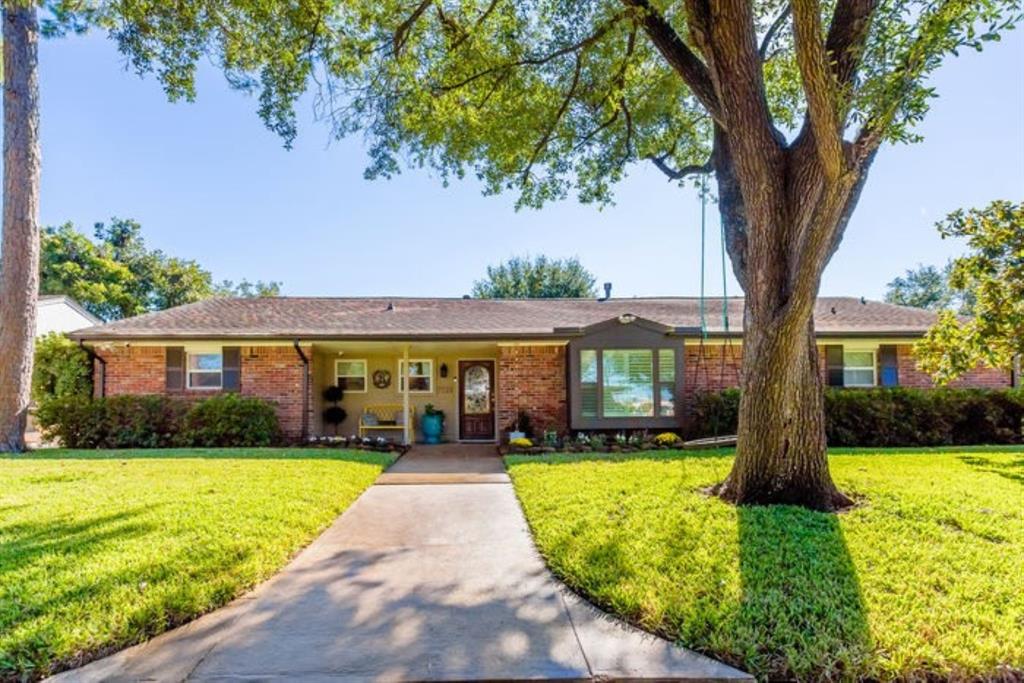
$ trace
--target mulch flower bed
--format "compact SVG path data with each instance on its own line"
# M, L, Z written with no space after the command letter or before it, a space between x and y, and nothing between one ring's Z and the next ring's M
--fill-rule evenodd
M683 440L673 433L667 432L653 436L642 434L627 435L623 433L610 436L602 434L580 434L574 437L567 437L555 439L548 437L542 440L513 439L509 444L498 446L499 454L542 455L557 453L626 453L659 450L669 450L681 448Z
M411 449L411 445L402 444L392 440L381 437L374 438L354 436L310 436L305 445L310 447L331 448L340 448L378 452L391 452L403 455Z

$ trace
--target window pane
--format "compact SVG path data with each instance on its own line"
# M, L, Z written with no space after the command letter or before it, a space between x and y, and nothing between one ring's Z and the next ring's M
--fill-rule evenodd
M595 383L597 380L597 354L595 350L580 350L580 379L581 383Z
M660 415L664 417L670 417L675 415L674 384L660 384Z
M190 372L189 377L189 381L190 387L197 388L219 388L221 385L221 374L218 372Z
M433 362L429 360L409 361L409 372L405 373L405 364L403 360L399 360L399 382L398 387L400 392L404 390L406 373L410 376L409 392L432 392Z
M672 349L660 349L658 352L658 361L659 367L658 376L659 382L671 383L675 381L675 351Z
M365 376L366 372L365 361L357 360L353 360L349 361L337 361L337 374L339 377L352 376L356 376L360 377Z
M581 384L580 390L581 392L581 413L583 417L597 417L598 398L597 383L591 383Z
M844 366L848 367L867 368L874 367L874 354L869 351L848 351L844 353Z
M222 358L221 354L188 354L189 370L203 370L220 371L222 366Z
M603 355L603 417L636 417L653 416L653 354L651 350L604 350Z
M844 386L873 386L874 374L872 369L858 369L844 368Z
M337 385L341 388L346 391L361 392L366 390L366 382L365 377L347 377L339 376L337 379Z

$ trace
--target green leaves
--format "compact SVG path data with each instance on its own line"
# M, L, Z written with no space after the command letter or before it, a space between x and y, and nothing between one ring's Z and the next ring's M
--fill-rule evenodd
M515 257L500 265L487 267L487 278L474 283L473 297L486 299L499 298L511 299L526 298L587 298L595 296L595 277L575 259L550 259L542 255L531 260L524 257Z
M95 242L78 232L71 223L43 230L40 273L42 294L67 294L80 302L92 313L106 320L118 319L193 302L216 296L277 296L281 283L243 280L237 284L230 281L214 284L210 273L194 261L168 256L161 251L148 249L141 233L141 225L132 220L113 218L109 224L99 223L95 226Z
M994 201L985 208L954 212L937 226L942 236L967 239L969 254L954 261L950 274L950 284L953 289L967 293L974 298L971 320L960 319L950 312L942 312L937 323L917 346L920 367L940 382L946 383L966 373L980 363L1009 370L1015 357L1024 356L1024 205L1007 201Z

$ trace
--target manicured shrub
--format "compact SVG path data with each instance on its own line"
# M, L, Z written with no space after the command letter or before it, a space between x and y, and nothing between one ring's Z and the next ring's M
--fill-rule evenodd
M1021 424L1024 419L1024 391L939 388L926 390L899 387L867 389L828 389L825 393L826 428L829 446L881 447L1024 443ZM732 389L719 393L697 394L686 432L689 438L736 433L738 418L739 390Z
M277 417L273 406L262 399L241 397L235 394L225 394L194 402L160 395L118 396L92 400L75 397L52 399L40 405L35 415L47 438L56 439L67 448L155 448L175 446L188 447L250 447L271 445L277 441L279 433Z
M692 406L691 417L688 421L685 432L686 438L690 439L731 434L735 434L738 422L740 390L736 389L729 389L719 392L699 392L695 394Z
M269 446L277 440L279 433L277 416L273 406L264 400L227 393L194 403L185 415L182 424L180 438L182 445L205 447L250 447Z
M36 417L47 438L56 439L67 448L154 448L175 445L180 429L180 422L188 407L184 401L163 396L148 395L144 396L119 396L95 400L74 396L47 400L37 408Z

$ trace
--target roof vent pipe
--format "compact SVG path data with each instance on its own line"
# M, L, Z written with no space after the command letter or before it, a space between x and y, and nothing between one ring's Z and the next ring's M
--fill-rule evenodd
M605 301L611 299L612 283L610 282L603 283L604 295L599 301Z

